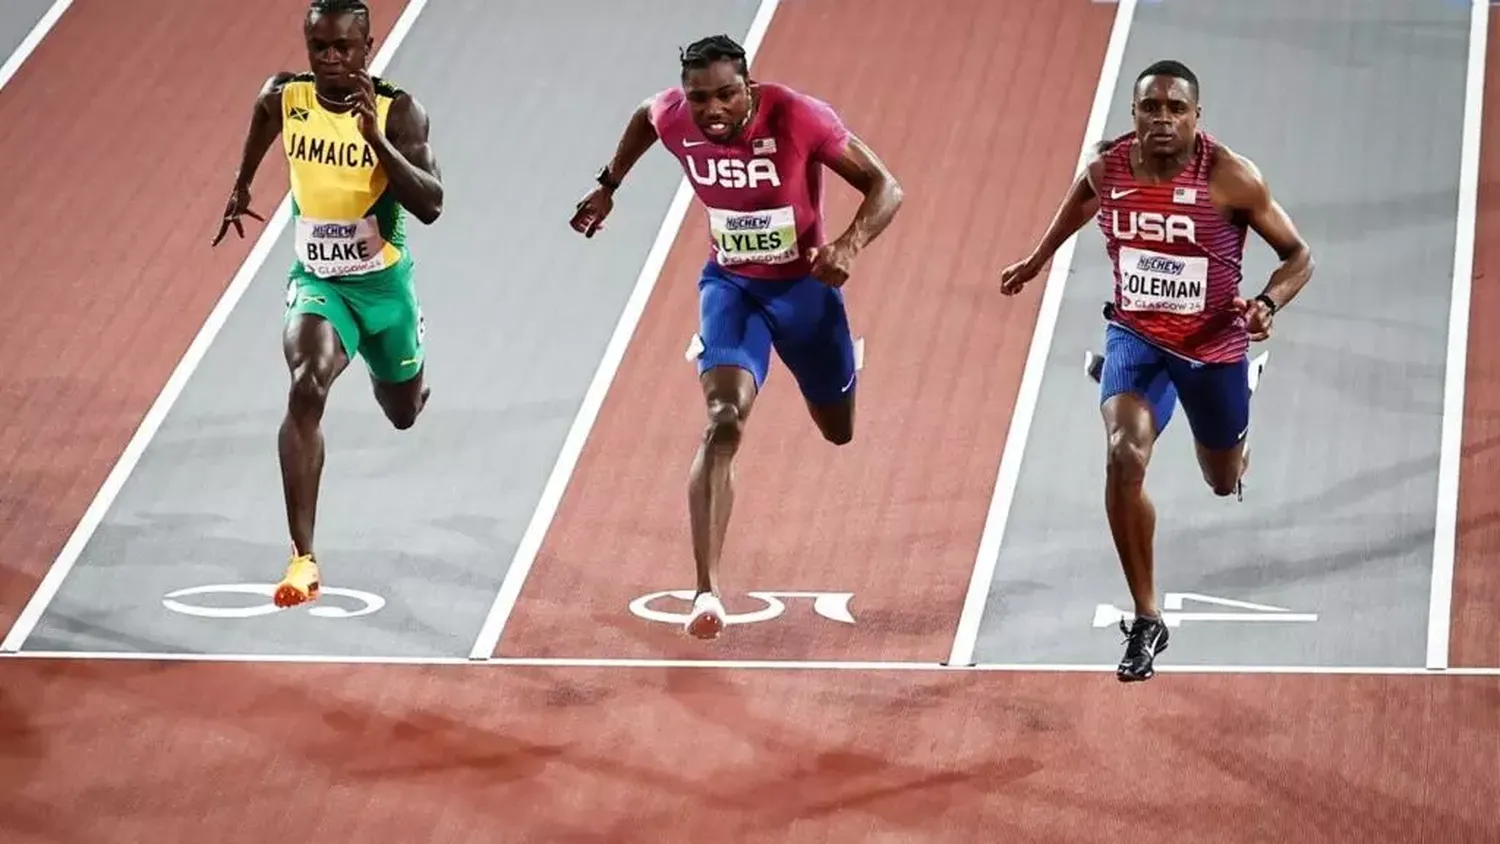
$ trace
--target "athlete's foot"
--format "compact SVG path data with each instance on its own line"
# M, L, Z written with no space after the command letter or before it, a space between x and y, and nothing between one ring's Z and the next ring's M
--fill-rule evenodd
M312 554L297 555L294 551L283 578L276 588L273 597L274 605L284 608L295 606L317 599L320 589L320 574L318 566Z
M719 598L711 592L700 592L695 596L692 616L686 623L684 629L687 634L702 640L712 640L719 636L725 625L725 610Z
M1123 618L1120 622L1120 627L1125 636L1126 651L1117 668L1117 678L1122 682L1144 681L1154 676L1154 657L1167 648L1169 636L1168 629L1162 619L1137 616L1128 628Z
M1096 383L1100 382L1102 374L1102 370L1105 360L1104 356L1097 354L1090 350L1085 350L1084 369L1087 376Z

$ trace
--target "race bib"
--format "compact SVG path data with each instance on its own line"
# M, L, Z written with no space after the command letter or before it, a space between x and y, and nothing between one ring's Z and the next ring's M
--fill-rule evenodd
M303 216L297 219L295 240L297 256L310 273L319 278L365 273L385 269L387 265L384 249L386 242L380 233L376 220L372 217L351 221L322 220Z
M1205 307L1208 259L1200 256L1176 256L1122 246L1119 251L1120 309L1128 311L1152 311L1185 314L1201 313Z
M778 264L791 262L799 257L795 215L791 206L759 211L740 212L709 208L711 231L716 243L720 263L726 265L749 263Z

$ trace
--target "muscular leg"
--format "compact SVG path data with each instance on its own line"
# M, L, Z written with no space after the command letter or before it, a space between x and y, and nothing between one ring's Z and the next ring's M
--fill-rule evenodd
M858 360L842 292L809 277L796 283L767 303L774 320L773 335L777 353L797 382L811 417L824 439L835 445L847 445L854 437Z
M1101 410L1107 437L1105 508L1110 530L1133 602L1135 619L1128 627L1122 620L1121 627L1126 636L1126 651L1116 670L1120 681L1144 680L1152 677L1154 656L1166 647L1168 635L1155 599L1154 554L1155 508L1143 485L1156 441L1170 420L1178 394L1164 353L1129 332L1111 325L1107 331L1106 355L1089 372L1101 381Z
M1121 393L1107 400L1101 408L1106 429L1108 446L1106 470L1105 507L1112 536L1134 604L1134 613L1139 616L1159 617L1154 588L1154 533L1156 518L1155 508L1144 487L1146 472L1157 435L1151 404L1139 393Z
M1175 375L1180 384L1179 391L1185 414L1194 433L1196 454L1202 476L1215 495L1228 496L1236 493L1249 466L1249 456L1245 438L1249 427L1249 402L1264 359L1255 362L1243 361L1227 364L1209 364L1193 369L1182 368Z
M287 409L279 431L278 447L288 523L295 555L312 555L318 491L325 453L321 422L331 386L350 361L332 324L324 317L313 314L301 314L288 321L283 338L283 349L290 375Z
M709 263L700 279L700 351L697 364L707 419L691 468L688 483L688 505L697 582L693 611L685 627L686 633L705 640L717 637L725 623L723 606L718 597L718 571L734 497L734 463L756 395L768 372L772 333L754 292L745 281Z
M845 445L852 441L853 436L856 405L854 390L852 388L845 399L832 403L816 404L810 400L806 400L806 405L813 420L825 440L835 445Z
M690 471L688 497L698 593L718 594L718 567L734 499L733 464L756 394L755 380L751 372L735 366L717 366L705 372L700 378L706 405L707 423Z
M1225 449L1211 449L1200 442L1195 444L1196 454L1203 477L1216 496L1229 496L1236 492L1241 478L1248 469L1249 462L1243 441Z
M392 273L379 288L362 293L357 301L366 329L359 347L360 356L367 363L374 396L387 419L398 431L412 428L430 398L431 388L425 383L425 351L426 323L409 271Z

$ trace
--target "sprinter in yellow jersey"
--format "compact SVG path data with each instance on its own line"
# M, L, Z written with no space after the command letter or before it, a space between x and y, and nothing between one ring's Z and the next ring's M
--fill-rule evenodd
M412 260L405 243L405 213L429 225L440 216L444 189L428 137L428 116L413 96L384 80L371 78L366 69L372 42L364 0L312 0L304 28L311 72L275 74L256 99L241 166L214 244L233 226L243 237L242 214L264 220L250 210L250 185L258 165L279 133L289 166L296 259L290 272L283 348L290 375L288 405L279 436L279 454L292 548L291 560L273 598L277 606L292 606L318 597L321 577L313 550L314 520L325 447L320 424L330 387L356 355L363 357L379 405L396 429L411 428L431 393L424 383L424 322L413 284Z

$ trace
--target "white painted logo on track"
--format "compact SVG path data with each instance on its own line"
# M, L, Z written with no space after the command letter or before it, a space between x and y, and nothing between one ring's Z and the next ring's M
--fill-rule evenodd
M203 618L240 619L271 615L284 611L269 600L275 594L275 584L263 583L240 583L236 584L218 584L185 588L166 594L162 602L167 609L183 614ZM325 586L320 591L319 600L307 606L307 613L320 618L341 619L356 618L377 612L386 605L386 599L372 593L359 590ZM184 603L175 599L209 594L233 594L265 597L267 602L241 606L208 606ZM359 604L357 608L349 609L326 602L330 597L348 599Z
M784 614L787 608L784 599L811 599L813 612L818 616L844 624L854 624L855 620L849 608L854 593L791 591L753 591L745 594L762 602L765 606L752 612L737 614L727 613L725 619L726 625L758 623L775 619ZM691 604L695 595L695 589L657 591L637 598L629 604L629 612L643 619L677 625L685 624L691 617ZM652 608L651 604L668 597L678 600L686 606L687 611L680 613L668 612Z
M1294 613L1286 608L1200 594L1167 592L1164 597L1162 617L1168 627L1178 627L1185 622L1294 622L1309 623L1317 621L1318 615L1314 613ZM1096 628L1106 627L1133 619L1134 614L1105 603L1096 605L1092 625ZM1183 612L1184 601L1238 609L1242 612Z

